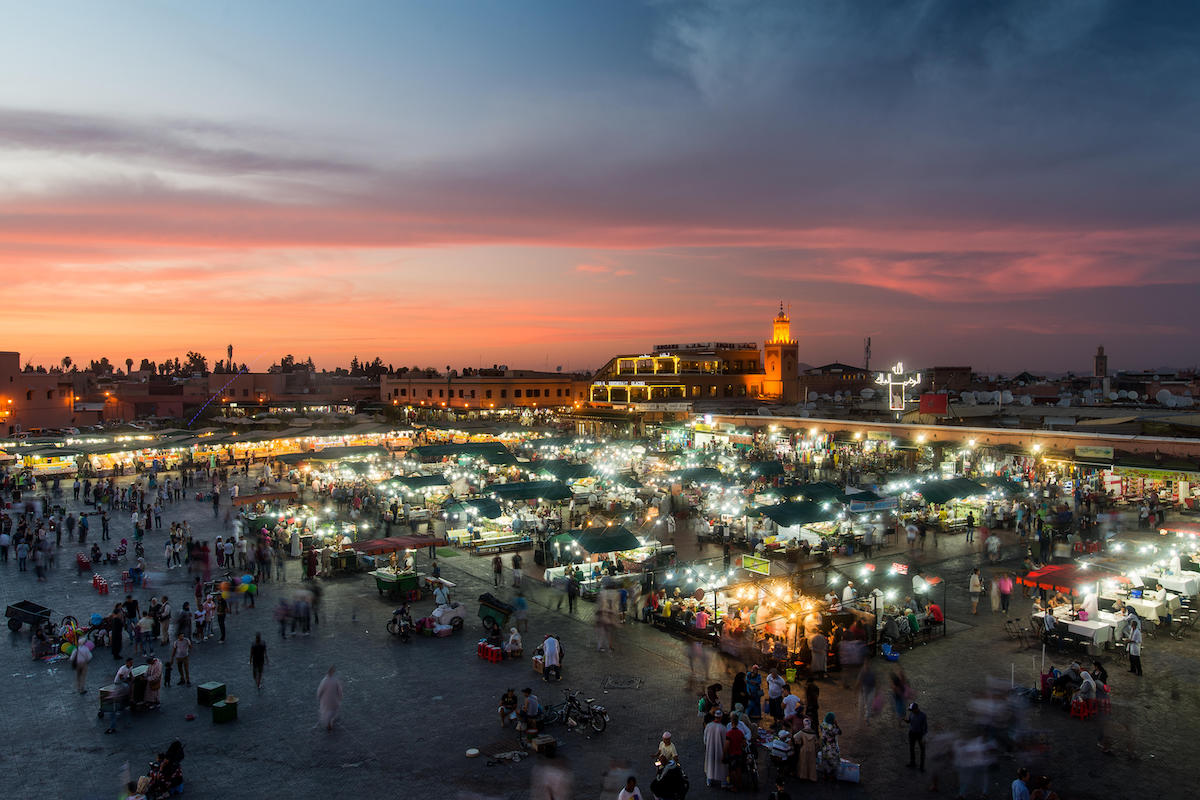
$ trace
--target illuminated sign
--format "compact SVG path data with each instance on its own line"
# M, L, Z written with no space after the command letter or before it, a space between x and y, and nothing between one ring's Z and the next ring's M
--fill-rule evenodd
M889 409L893 411L904 411L906 402L905 397L905 390L909 387L920 385L922 377L920 373L906 376L904 370L902 362L897 362L891 369L889 373L878 373L875 382L879 385L888 387L889 393Z
M762 575L769 575L770 567L770 562L768 559L744 554L741 558L741 567L750 572Z

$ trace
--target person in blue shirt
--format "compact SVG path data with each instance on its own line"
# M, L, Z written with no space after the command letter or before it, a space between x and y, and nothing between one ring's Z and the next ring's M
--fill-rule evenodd
M1031 795L1028 785L1030 774L1026 768L1023 767L1018 770L1017 777L1011 784L1011 800L1030 800Z

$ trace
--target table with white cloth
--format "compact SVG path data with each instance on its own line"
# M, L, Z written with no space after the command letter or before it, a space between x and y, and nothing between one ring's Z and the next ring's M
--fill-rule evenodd
M1200 593L1200 572L1181 571L1174 574L1164 574L1156 576L1150 576L1147 580L1159 583L1167 590L1186 596L1194 596Z
M1181 604L1178 595L1168 593L1165 602L1161 602L1149 597L1138 598L1118 596L1114 593L1103 593L1100 598L1111 600L1121 599L1126 606L1134 609L1140 617L1157 623L1161 617L1178 610Z
M1088 620L1070 619L1070 608L1066 606L1061 606L1055 609L1056 628L1064 628L1072 634L1080 636L1090 640L1093 644L1102 645L1113 641L1115 637L1115 632L1118 616L1110 612L1099 612L1099 618L1089 618Z

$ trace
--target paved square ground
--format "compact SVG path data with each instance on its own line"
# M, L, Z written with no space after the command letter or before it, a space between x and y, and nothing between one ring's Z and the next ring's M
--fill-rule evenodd
M478 595L492 588L488 560L461 555L441 559L445 575L459 584L458 597L468 608L467 630L447 639L418 639L405 646L384 631L391 607L364 575L326 581L321 621L311 636L280 640L272 615L274 602L299 588L297 563L289 564L290 581L263 584L257 607L230 617L228 643L203 642L192 657L193 686L208 679L224 682L241 699L237 723L215 726L191 688L163 688L163 709L125 717L116 735L106 736L97 714L97 687L111 681L119 662L97 650L84 696L73 693L70 666L31 661L28 631L7 635L0 653L7 685L0 699L6 746L0 749L0 793L13 798L113 798L125 763L138 775L156 752L176 737L186 744L187 798L401 796L523 798L530 796L531 771L547 761L540 757L488 766L488 758L465 759L464 750L476 746L488 754L511 749L516 737L499 726L495 709L502 690L533 685L546 703L561 700L560 687L538 683L527 661L491 665L476 658ZM991 774L991 797L1008 798L1008 785L1019 763L1052 775L1065 798L1180 798L1194 796L1200 686L1198 634L1179 642L1162 636L1145 643L1145 677L1136 678L1109 662L1114 695L1112 716L1084 722L1038 706L1028 712L1028 725L1044 733L1047 750L998 760ZM704 786L696 695L701 683L691 678L685 643L643 625L625 625L615 635L616 653L597 653L588 604L574 618L556 609L557 594L534 589L528 639L559 633L566 648L563 688L581 689L608 706L613 722L599 736L553 729L563 743L556 763L573 771L576 798L617 797L602 788L606 774L634 773L645 787L652 777L651 756L662 730L672 730L691 781L691 798L719 795ZM969 701L990 680L1030 685L1036 680L1034 650L1022 651L1004 635L1001 615L969 616L965 577L981 557L958 538L920 556L929 571L949 581L947 613L954 623L950 637L905 653L900 662L916 687L934 733L963 734L970 726ZM853 692L840 688L837 676L822 685L821 710L834 710L841 718L843 757L862 763L862 785L797 785L793 797L925 797L930 777L906 769L906 735L887 710L869 725L858 716ZM47 583L38 584L12 562L0 567L0 598L5 604L27 598L80 618L109 610L121 595L97 596L87 576L74 573L75 546L64 546ZM316 686L329 665L336 664L346 687L342 721L332 735L317 727ZM166 521L187 518L201 539L222 533L207 504L186 501L168 509ZM254 690L247 656L256 631L268 638L270 662L263 691ZM187 574L175 569L137 597L168 592L177 604L192 595ZM930 770L944 772L940 796L954 797L957 782L950 764L931 755ZM714 654L710 677L730 686L733 672ZM163 533L150 534L146 550L156 562ZM1095 744L1102 733L1113 738L1115 754L1104 754ZM1015 600L1013 613L1025 617L1029 602ZM129 536L114 515L113 534ZM100 570L116 583L118 570ZM1016 563L1015 541L1005 551ZM886 684L886 662L876 664Z

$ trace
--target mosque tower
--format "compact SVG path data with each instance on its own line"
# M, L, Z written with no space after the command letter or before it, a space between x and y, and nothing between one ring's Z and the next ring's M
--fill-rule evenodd
M790 336L790 316L785 312L782 301L778 313L772 321L772 338L764 343L764 361L765 373L763 387L763 395L777 398L784 403L796 403L799 397L798 354L798 342Z

